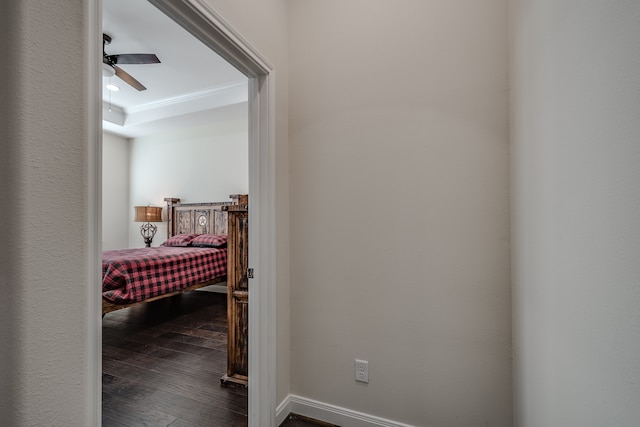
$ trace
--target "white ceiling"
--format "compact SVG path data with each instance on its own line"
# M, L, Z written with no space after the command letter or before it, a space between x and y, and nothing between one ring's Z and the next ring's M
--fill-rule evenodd
M103 0L103 32L112 37L112 42L104 47L107 54L142 53L155 53L160 60L161 64L118 65L145 86L148 90L138 91L116 77L103 77L103 129L127 137L137 137L156 132L162 132L184 126L192 126L213 120L212 110L223 106L247 102L247 78L181 27L174 22L146 0ZM118 92L110 92L104 87L110 82L120 87Z

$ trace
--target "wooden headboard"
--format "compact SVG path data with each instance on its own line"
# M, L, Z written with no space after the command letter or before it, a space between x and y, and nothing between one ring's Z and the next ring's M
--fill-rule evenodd
M248 205L248 195L235 194L230 196L231 200L227 202L191 203L180 204L180 199L174 198L167 198L163 199L167 202L167 217L169 223L167 229L167 238L180 234L215 234L228 235L228 215L225 207L232 205Z

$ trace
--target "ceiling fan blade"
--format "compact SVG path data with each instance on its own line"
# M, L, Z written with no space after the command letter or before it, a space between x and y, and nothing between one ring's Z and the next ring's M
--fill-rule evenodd
M115 75L139 91L147 90L146 89L146 87L142 85L142 84L129 74L120 68L116 66L114 66L115 70Z
M160 61L155 54L118 54L114 55L106 55L107 59L114 64L147 64L160 63Z

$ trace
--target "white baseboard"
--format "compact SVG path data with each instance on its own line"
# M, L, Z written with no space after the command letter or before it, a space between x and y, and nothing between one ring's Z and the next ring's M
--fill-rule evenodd
M386 419L341 407L298 396L294 395L288 395L276 409L276 425L279 426L286 418L291 413L300 415L340 426L349 427L415 427L410 425Z

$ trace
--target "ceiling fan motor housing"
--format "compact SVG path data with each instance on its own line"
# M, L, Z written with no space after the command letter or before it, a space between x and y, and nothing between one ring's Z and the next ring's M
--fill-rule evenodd
M120 63L125 64L149 64L160 63L160 61L155 54L122 54L108 55L105 51L105 46L111 43L112 39L109 35L103 33L103 64L102 73L104 77L112 77L115 75L131 86L139 91L146 90L146 87L121 68L116 65Z

